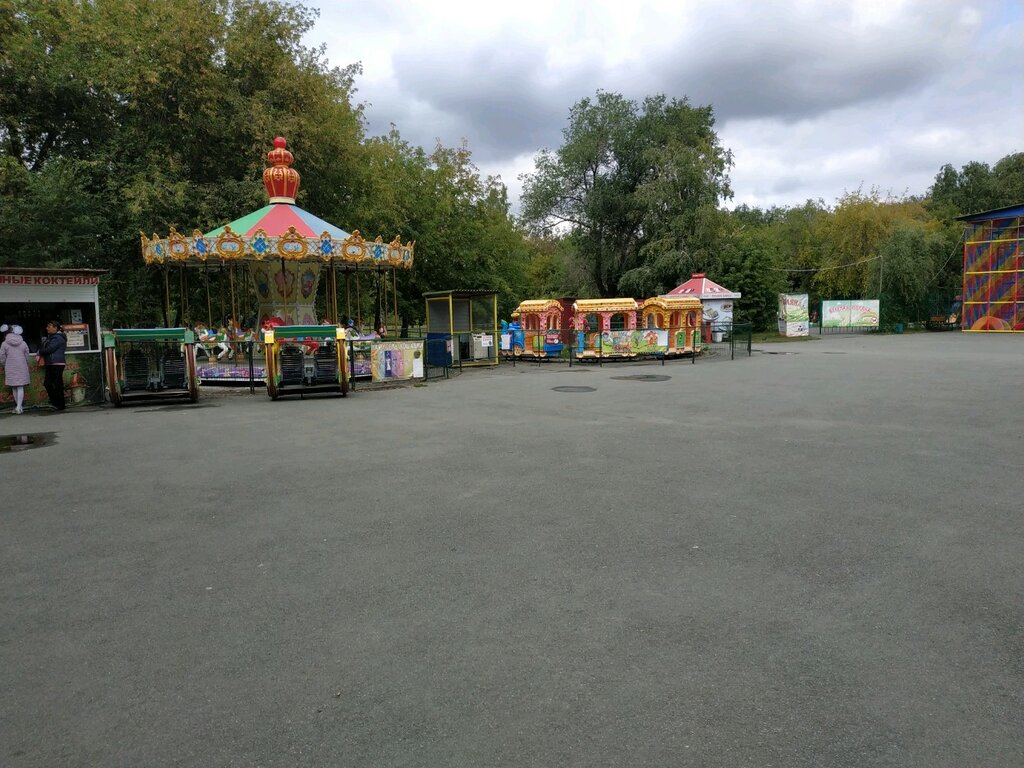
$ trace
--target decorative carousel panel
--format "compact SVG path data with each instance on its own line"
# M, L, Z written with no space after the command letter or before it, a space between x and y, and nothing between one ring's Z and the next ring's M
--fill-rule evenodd
M390 265L396 267L402 265L402 247L400 239L397 235L387 248L387 260Z
M402 263L405 268L411 268L413 260L413 253L414 243L410 243L402 246L401 253Z
M331 260L335 255L335 246L329 233L325 231L320 236L318 251L321 258L325 261Z
M369 254L375 264L382 264L386 261L387 255L387 246L383 243L382 239L379 235L374 242L370 243L369 248Z
M271 252L271 246L270 241L264 229L260 228L254 234L250 241L250 248L256 259L261 260Z
M307 255L308 247L305 237L299 234L294 227L289 227L287 232L277 238L276 250L281 257L290 260L301 260Z
M217 254L221 259L228 260L236 260L241 258L245 253L245 242L227 226L224 230L218 237L215 244L214 249Z
M190 254L189 242L172 227L167 239L167 249L171 258L176 261L188 261Z
M209 253L209 247L202 233L198 229L194 229L192 237L192 250L193 254L203 261L207 260Z
M343 241L342 246L342 259L348 262L358 262L366 259L366 244L359 231L355 230L350 236Z
M140 232L141 247L144 260L146 264L161 263L164 261L162 248L159 256L156 249L159 244L159 240L155 234L151 240L147 238L145 234Z

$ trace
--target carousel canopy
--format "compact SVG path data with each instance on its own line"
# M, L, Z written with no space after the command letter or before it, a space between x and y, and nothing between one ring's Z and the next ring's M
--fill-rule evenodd
M165 239L155 234L149 239L141 232L142 255L147 264L179 264L188 266L240 262L258 262L276 260L329 263L336 260L344 267L376 269L390 267L412 268L415 243L402 244L398 237L386 244L379 235L375 241L366 241L358 230L348 233L294 204L301 177L291 166L293 157L284 138L278 137L267 157L272 166L264 170L263 179L270 204L205 234L195 229L189 238L172 229Z

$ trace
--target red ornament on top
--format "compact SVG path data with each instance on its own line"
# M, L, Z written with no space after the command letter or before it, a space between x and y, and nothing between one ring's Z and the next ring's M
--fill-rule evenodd
M263 175L264 184L272 204L277 203L295 204L295 199L300 185L300 175L296 170L290 167L294 159L292 153L286 149L287 143L284 137L276 137L273 142L275 148L267 153L267 160L271 163L271 167L264 170Z

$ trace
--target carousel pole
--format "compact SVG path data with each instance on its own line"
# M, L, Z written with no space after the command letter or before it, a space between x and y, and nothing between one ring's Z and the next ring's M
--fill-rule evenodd
M393 281L392 285L393 289L393 294L395 318L395 322L393 328L400 333L400 322L397 298L397 270L393 268Z
M350 283L351 274L351 270L346 270L345 276L346 280L346 304L347 308L346 323L353 317L351 307L351 281Z
M213 326L212 321L212 307L210 293L209 277L208 262L204 262L204 270L205 286L208 312L207 323L207 328L211 328Z
M334 259L332 257L330 264L330 281L331 293L332 321L334 325L339 325L337 297L337 289L336 268Z
M359 273L357 270L355 277L357 292L357 327L362 333L361 308L360 281Z
M238 308L236 304L235 277L235 265L231 264L229 267L229 279L232 315L232 316L236 324L240 327Z
M185 324L186 306L186 296L185 273L185 267L182 265L179 272L179 290L180 312L180 320L183 326Z
M221 322L225 321L225 301L224 278L224 266L222 261L220 267L219 287L220 299L220 320ZM222 324L218 323L218 327ZM225 323L225 325L229 325L229 323Z
M163 306L165 327L169 327L170 321L170 298L169 275L169 268L165 263L163 270L163 275L164 299Z
M287 294L287 274L284 257L282 255L281 259L282 289L281 293L282 299L283 312L286 316L288 309ZM295 324L286 322L286 325Z

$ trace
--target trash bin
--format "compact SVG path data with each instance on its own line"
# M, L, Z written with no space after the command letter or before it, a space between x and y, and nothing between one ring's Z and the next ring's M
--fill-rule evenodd
M722 342L724 336L724 332L719 330L712 331L712 339L714 343L718 343Z
M894 324L894 333L898 334L902 334L904 331L904 325L901 323L898 323Z

